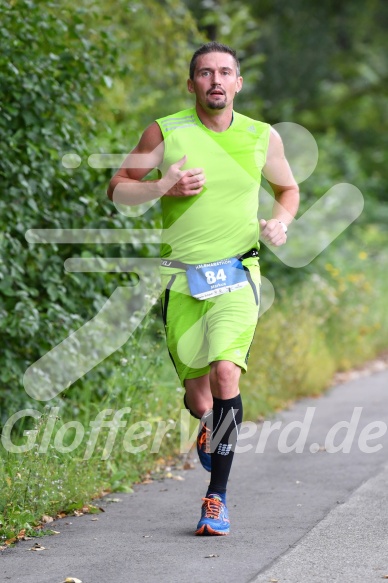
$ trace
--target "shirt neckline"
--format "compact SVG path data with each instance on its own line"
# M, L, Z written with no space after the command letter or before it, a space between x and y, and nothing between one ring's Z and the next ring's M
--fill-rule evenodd
M233 109L232 113L232 119L230 124L228 128L222 132L218 132L211 129L206 126L199 117L195 108L194 109L194 115L201 128L210 133L213 135L225 135L232 127L235 121L235 113Z

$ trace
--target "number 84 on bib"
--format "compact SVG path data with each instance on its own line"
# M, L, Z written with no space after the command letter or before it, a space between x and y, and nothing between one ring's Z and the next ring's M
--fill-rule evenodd
M235 257L234 257L210 263L194 265L190 265L187 270L187 277L191 295L196 298L202 300L239 289L248 284L245 271L240 260Z

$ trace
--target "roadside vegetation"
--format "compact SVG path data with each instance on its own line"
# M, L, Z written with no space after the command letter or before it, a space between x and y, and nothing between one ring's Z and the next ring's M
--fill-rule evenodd
M35 404L33 410L42 415L37 420L27 415L16 422L9 441L16 449L25 446L26 452L18 453L3 449L0 459L0 533L4 541L33 532L42 517L77 511L104 493L120 491L130 492L132 484L147 479L173 478L169 469L175 465L191 467L188 442L195 434L195 423L189 421L182 403L183 392L167 354L160 320L155 309L133 339L122 350L110 377L96 386L95 381L82 380L48 405ZM251 350L248 374L242 378L241 389L244 396L245 420L258 420L288 406L296 399L306 396L319 396L331 383L334 372L349 369L375 357L387 347L388 309L386 295L387 275L383 267L384 253L376 249L359 251L355 243L344 250L325 253L318 268L290 290L282 289L272 308L261 317ZM87 506L85 512L93 511L93 506Z

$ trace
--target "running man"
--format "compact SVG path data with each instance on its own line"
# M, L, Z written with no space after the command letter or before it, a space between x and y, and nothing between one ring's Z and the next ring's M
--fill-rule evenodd
M117 203L133 205L161 198L163 226L161 271L164 288L162 303L168 350L185 391L184 403L192 415L201 420L197 443L198 454L203 467L210 472L210 484L203 500L201 515L195 534L200 535L227 535L230 528L226 499L226 489L243 412L239 386L240 374L246 372L249 350L257 323L260 299L259 236L269 245L280 246L287 242L287 228L298 210L299 191L284 154L281 138L270 125L239 114L233 108L234 98L244 85L235 51L226 45L210 42L199 48L192 57L187 88L195 97L195 107L156 120L144 132L139 142L110 182L107 195ZM275 200L272 216L258 221L258 194L262 172L274 191ZM152 168L161 170L159 180L143 180Z

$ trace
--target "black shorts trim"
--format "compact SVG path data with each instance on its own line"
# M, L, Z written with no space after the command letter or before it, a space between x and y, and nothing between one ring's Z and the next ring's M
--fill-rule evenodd
M246 271L246 276L249 283L252 289L254 296L256 305L259 306L259 298L258 294L257 289L254 283L248 267L244 266L243 266L245 273Z
M168 283L164 294L164 302L162 299L162 315L165 328L166 337L167 339L167 313L170 295L170 291L173 284L176 278L176 274L173 274ZM179 376L177 368L171 353L168 349L168 352L171 360L178 375Z
M163 320L165 327L167 324L167 312L169 300L170 292L172 286L176 278L176 274L173 274L168 283L166 287L165 293L164 296L164 301L162 301L162 314Z

